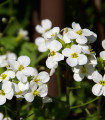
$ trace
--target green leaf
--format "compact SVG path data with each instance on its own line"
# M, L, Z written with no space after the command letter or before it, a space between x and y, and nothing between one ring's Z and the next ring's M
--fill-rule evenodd
M35 64L37 52L37 48L34 43L25 42L22 46L19 54L20 56L25 55L29 57L30 57L31 61L31 62L30 66L34 66Z
M17 45L15 38L16 37L11 36L7 36L7 37L0 38L0 42L2 46L3 45L6 49L10 50L14 50Z

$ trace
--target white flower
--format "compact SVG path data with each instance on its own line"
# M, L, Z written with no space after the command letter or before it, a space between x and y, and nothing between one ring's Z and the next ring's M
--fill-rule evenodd
M4 115L0 112L0 120L3 120Z
M89 63L93 65L94 68L97 64L97 59L95 55L93 54L92 53L89 57Z
M40 52L44 52L48 50L46 45L47 39L46 41L43 37L39 37L35 39L35 43L38 47L38 49Z
M47 95L48 91L47 85L45 84L41 84L37 90L37 86L38 87L36 83L35 82L31 82L30 85L31 92L25 94L24 97L28 102L32 102L33 101L35 96L45 97Z
M88 36L86 36L89 42L90 43L94 43L95 42L97 38L97 34L95 34L95 33L91 31L92 35Z
M15 77L15 72L13 71L6 71L0 75L0 82L3 81L4 82L9 80L10 79L16 78Z
M102 46L105 50L105 40L103 40L102 42Z
M88 64L81 66L77 66L73 68L74 76L73 74L74 80L79 81L83 80L85 76L89 79L92 79L92 73L94 72L94 68L93 65L89 64Z
M27 30L19 29L18 36L18 38L26 40L29 40L28 33L28 31Z
M52 26L52 22L48 19L45 19L41 21L41 25L37 25L35 28L38 33L42 33L41 34L46 32L50 30Z
M0 105L3 105L6 101L6 99L11 100L14 94L12 87L12 83L8 81L4 82L2 85L2 89L0 91Z
M50 50L49 56L46 61L46 66L51 69L52 67L53 69L55 65L58 64L58 61L64 60L64 56L60 53L58 51L62 48L62 44L56 40L53 40L50 44L48 49Z
M18 84L14 83L13 84L13 88L15 93L14 93L17 98L23 98L23 94L24 96L29 88L29 83L24 84L20 82Z
M77 65L83 65L87 63L87 57L84 55L79 53L81 53L81 48L77 45L72 45L70 50L70 48L65 48L62 52L63 55L69 58L66 59L67 64L72 67L75 67Z
M105 59L105 51L101 51L100 54L101 57L104 61Z
M77 45L81 47L81 52L84 54L90 54L90 50L89 46L85 45L79 45L81 44Z
M68 28L65 28L63 32L63 37L62 37L64 42L66 43L70 43L71 41L71 39L69 38L71 38L68 34L68 32L72 29Z
M88 39L87 40L86 36L89 36L93 34L90 30L86 29L81 29L80 25L77 23L73 22L72 25L73 30L72 28L72 30L68 32L68 36L72 37L70 38L72 39L76 39L76 42L80 44L84 44L87 43Z
M31 67L27 67L30 63L30 58L27 56L21 56L16 60L18 61L13 60L15 61L9 61L10 66L15 72L16 70L16 76L18 79L19 80L24 83L27 82L27 78L28 76L32 76L34 74L35 70L35 69Z
M44 71L40 72L39 74L35 75L33 79L32 78L32 82L36 82L35 83L40 85L41 83L45 83L49 81L50 78L48 73Z
M9 117L6 117L2 120L13 120Z
M46 40L49 39L56 39L56 38L60 31L60 28L58 27L54 27L54 28L47 32L43 34L43 36Z
M48 103L52 102L52 98L45 96L47 97L43 97L42 100L43 103Z
M98 71L96 71L92 74L92 78L95 83L96 83L92 88L92 93L97 96L99 96L103 94L105 97L105 74L102 78L102 76L99 72L98 74Z

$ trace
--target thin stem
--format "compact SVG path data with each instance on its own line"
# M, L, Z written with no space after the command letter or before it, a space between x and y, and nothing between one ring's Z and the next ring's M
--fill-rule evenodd
M16 99L18 100L16 101L17 103L17 120L20 120L20 110L21 100Z
M60 97L61 94L61 85L60 74L60 70L58 65L57 72L57 79L58 89L58 93Z
M69 93L70 91L69 86L70 88L69 81L69 73L70 75L69 71L69 67L70 66L66 65L66 73L67 71L66 76L66 98L67 106L70 110L70 106Z
M69 109L71 109L80 108L78 107L83 107L99 99L99 97L97 97L93 99L88 102L84 103L81 105L74 106Z
M90 118L91 114L87 108L85 108L85 110L88 116L89 116Z
M100 120L101 114L100 116L101 110L100 112L101 108L100 104L101 100L101 97L98 101L97 112L97 120Z
M0 8L1 7L5 5L10 1L8 0L0 4Z

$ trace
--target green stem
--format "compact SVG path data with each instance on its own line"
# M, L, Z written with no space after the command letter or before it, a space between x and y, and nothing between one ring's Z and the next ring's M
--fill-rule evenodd
M17 101L17 120L20 120L20 109L21 101L17 99L16 103Z
M89 116L90 118L91 114L87 108L85 108L85 110L88 116Z
M42 54L36 59L35 64L36 65L43 59L48 56L48 52L46 52Z
M1 7L5 5L10 1L8 0L0 4L0 8Z
M60 97L61 93L61 85L60 74L60 70L58 65L57 72L57 78L58 90L58 94Z
M101 97L98 101L97 112L97 120L100 120L101 114L100 116L101 110L100 112L101 108L100 104L101 100Z
M77 109L75 108L83 107L99 99L99 97L97 97L93 99L88 102L84 103L81 105L74 106L69 109Z
M70 75L69 71L69 67L70 66L66 65L66 73L67 71L66 76L66 100L68 109L70 110L70 106L69 93L70 91L69 86L70 88L69 81L69 73Z

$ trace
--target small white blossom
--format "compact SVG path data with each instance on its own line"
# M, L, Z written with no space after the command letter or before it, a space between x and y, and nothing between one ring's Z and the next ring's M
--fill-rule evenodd
M65 48L62 52L63 55L69 58L66 59L67 64L72 67L75 67L77 65L83 65L87 63L87 57L83 54L81 54L81 47L77 45L72 45L70 50L70 48Z
M95 83L96 83L92 88L92 93L97 96L104 95L105 97L105 74L102 78L102 75L97 71L96 71L92 74L92 78Z
M48 19L45 19L41 21L41 25L37 25L35 28L37 32L42 34L50 30L52 26L52 22Z
M18 39L20 39L29 40L28 33L28 31L27 30L19 29L18 36L17 40Z
M76 42L80 44L84 44L87 43L88 40L86 36L89 36L93 34L90 30L86 29L81 29L80 25L77 23L73 22L72 24L72 28L74 28L70 31L69 31L68 35L72 38L70 39L76 39Z
M12 87L12 83L8 81L4 82L2 85L2 89L0 91L0 105L3 105L6 101L6 99L11 100L14 94Z

